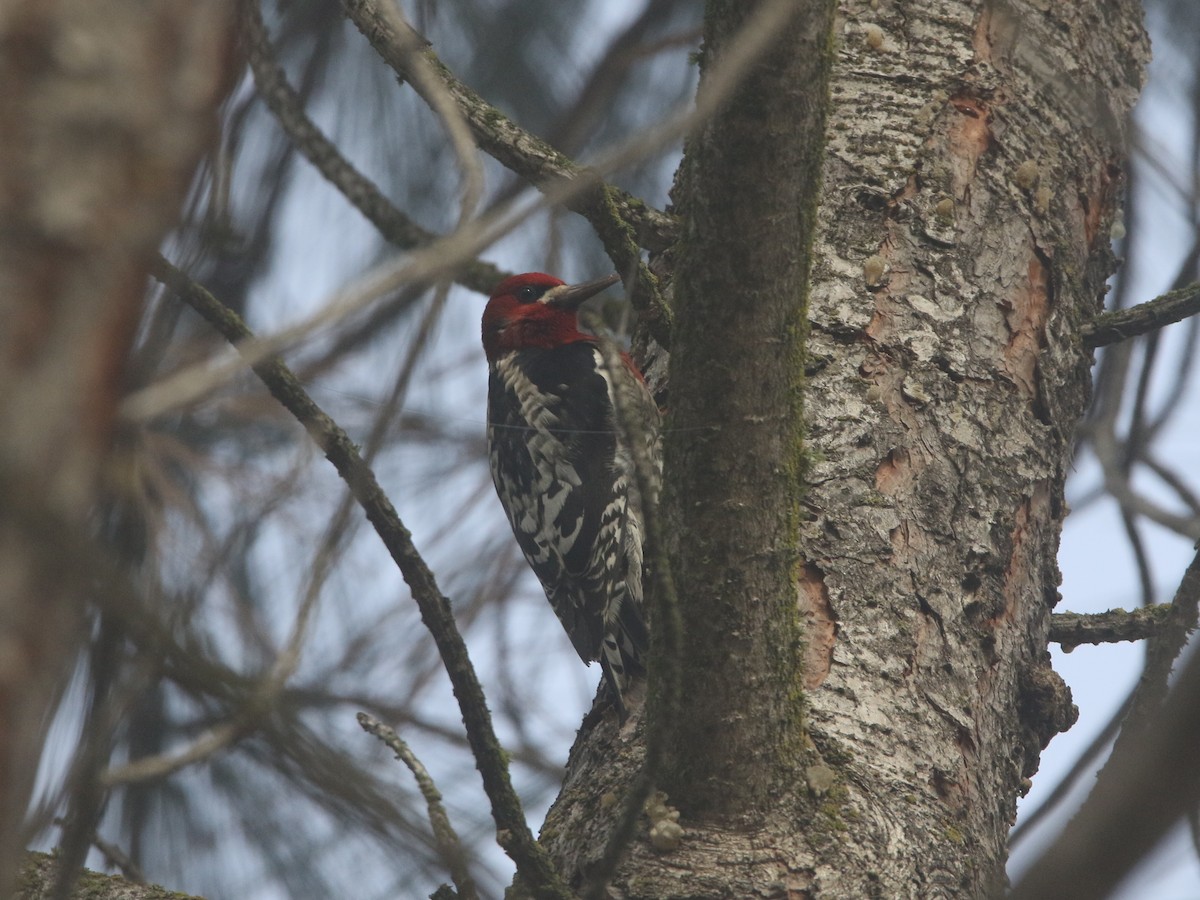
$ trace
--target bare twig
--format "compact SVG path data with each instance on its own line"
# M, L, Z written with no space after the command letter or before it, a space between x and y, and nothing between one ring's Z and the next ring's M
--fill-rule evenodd
M414 546L410 534L349 436L314 402L288 368L278 358L254 362L253 369L276 399L300 422L349 486L409 585L423 621L435 640L459 704L470 745L497 825L497 838L537 897L566 899L571 896L543 849L532 837L519 800L511 784L504 752L495 734L485 698L447 600L441 593L434 577ZM160 258L153 268L155 274L232 343L239 344L254 336L238 316L179 270Z
M660 25L666 23L675 12L685 6L689 0L648 0L642 10L612 41L583 84L571 108L556 125L548 140L550 144L570 154L576 153L610 108L617 91L635 63L666 48L697 44L701 33L699 27L652 43L645 42L646 35Z
M1141 495L1134 490L1130 479L1127 448L1118 438L1114 430L1116 426L1116 412L1100 417L1092 434L1093 449L1103 469L1105 487L1114 499L1121 505L1122 511L1131 515L1140 515L1193 540L1200 540L1200 515L1180 515L1165 509L1159 504Z
M356 719L364 730L383 741L411 771L426 802L428 815L434 838L440 853L445 861L460 900L476 900L478 893L468 868L461 842L450 820L442 801L442 795L427 770L404 740L391 728L366 713L359 712Z
M1200 283L1195 283L1169 292L1155 299L1127 308L1101 314L1084 326L1081 331L1084 346L1090 350L1123 341L1161 328L1200 313Z
M1144 730L1166 701L1172 671L1200 617L1200 550L1198 550L1185 572L1170 604L1166 605L1167 614L1147 644L1145 664L1134 694L1132 705L1114 749L1114 754Z
M105 771L100 778L100 782L106 789L118 785L159 779L208 758L231 744L249 729L250 724L246 716L240 716L211 729L190 745L181 750L140 758L122 766Z
M124 850L115 844L104 840L96 835L93 839L93 844L105 857L108 864L120 870L124 878L138 884L145 884L147 880L142 870Z

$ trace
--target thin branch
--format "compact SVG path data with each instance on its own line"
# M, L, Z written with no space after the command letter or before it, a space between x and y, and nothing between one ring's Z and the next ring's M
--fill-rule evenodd
M640 14L612 39L606 51L584 82L571 108L555 126L547 142L569 154L576 153L612 106L618 90L636 63L664 50L684 45L696 46L702 32L697 28L649 43L644 42L644 37L658 26L667 22L674 13L685 6L688 0L647 0Z
M243 26L248 42L248 60L260 95L294 145L329 182L376 227L385 239L400 248L409 249L431 243L437 236L423 229L392 204L373 182L357 170L305 113L303 100L291 86L274 56L259 8L253 0L247 0L243 5ZM458 283L485 294L507 275L493 264L474 259L461 266L455 274Z
M1182 288L1171 291L1155 299L1128 308L1100 314L1089 323L1083 326L1081 333L1085 348L1094 349L1123 341L1161 328L1200 313L1200 281Z
M351 438L313 401L281 359L271 358L253 363L253 369L275 398L300 422L349 486L410 587L423 621L436 643L462 713L468 739L487 794L497 829L497 840L512 859L536 897L565 899L571 896L543 848L534 840L511 782L503 749L496 737L482 690L447 599L440 591L434 577L413 544L412 539L371 470L363 460ZM235 345L254 337L251 331L235 313L161 257L153 264L153 274Z
M429 819L436 845L446 863L460 900L476 900L478 893L467 866L466 855L442 802L442 795L425 767L399 735L392 729L366 713L359 712L356 719L364 730L383 741L411 771L426 802Z
M138 884L145 884L147 880L142 870L122 848L115 844L104 840L97 836L93 836L93 844L104 856L109 866L119 869L125 879Z
M398 49L406 62L404 67L413 86L442 121L463 173L463 189L458 226L464 224L476 209L483 192L483 171L478 149L467 124L454 98L422 53L429 44L407 22L398 4L386 3L379 10L389 21L398 41Z
M1185 572L1170 604L1164 607L1169 613L1147 643L1145 664L1135 691L1131 708L1115 744L1114 753L1121 751L1124 745L1146 729L1147 725L1164 704L1168 693L1171 673L1200 617L1200 550L1198 550Z
M1186 481L1178 474L1147 453L1144 453L1141 458L1141 462L1163 481L1192 512L1196 516L1200 516L1200 498L1192 490Z
M140 758L120 767L105 771L99 779L102 787L109 788L119 785L159 779L208 758L231 744L246 732L250 726L249 716L236 715L233 720L211 729L194 742L182 750Z
M1049 642L1061 644L1063 650L1068 652L1080 645L1143 640L1156 634L1175 614L1172 605L1161 604L1132 610L1116 609L1097 614L1060 613L1052 615Z
M280 654L263 688L264 700L274 701L297 667L310 620L321 590L331 572L338 546L345 535L354 500L353 493L347 490L332 517L313 566L305 596L285 650ZM429 337L444 308L449 285L442 284L439 288L432 305L423 317L409 353L388 397L376 418L375 423L360 452L366 465L372 465L385 439L389 425L398 408L402 405L418 361L430 344Z
M541 191L562 181L591 181L596 191L580 194L567 203L568 208L583 215L599 230L611 228L608 212L601 208L605 203L603 184L591 174L536 136L519 127L452 74L432 51L426 47L422 54L457 104L482 150ZM401 37L377 0L342 0L346 13L380 56L404 80L410 80L413 74L403 47L417 38L407 40ZM654 250L664 250L676 239L678 226L674 219L625 192L611 189L610 198L623 222L628 222L636 231L639 245ZM419 83L413 87L429 102Z
M1111 415L1107 414L1099 420L1092 436L1093 451L1103 470L1105 487L1109 493L1120 505L1123 512L1132 515L1140 515L1193 540L1200 540L1200 517L1194 515L1182 516L1167 510L1157 503L1137 493L1131 484L1124 447L1114 432L1116 417L1115 412Z

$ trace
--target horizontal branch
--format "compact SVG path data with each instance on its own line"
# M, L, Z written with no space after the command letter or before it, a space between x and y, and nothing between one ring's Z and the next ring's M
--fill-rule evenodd
M468 739L490 803L499 841L538 898L566 898L570 896L544 850L532 836L508 772L505 753L496 736L483 692L447 599L441 592L431 571L420 556L405 525L350 437L313 401L294 374L277 356L255 362L251 367L274 397L299 421L345 481L408 583L423 621L435 641L461 711ZM239 316L180 270L160 257L152 265L152 274L187 303L236 347L255 337Z
M1128 308L1100 314L1082 328L1082 338L1085 348L1094 349L1123 341L1164 327L1200 313L1200 281L1169 292L1153 300Z
M1172 606L1165 604L1132 610L1116 609L1094 614L1062 613L1052 615L1049 641L1060 644L1065 652L1083 644L1098 644L1142 640L1151 637L1172 618Z

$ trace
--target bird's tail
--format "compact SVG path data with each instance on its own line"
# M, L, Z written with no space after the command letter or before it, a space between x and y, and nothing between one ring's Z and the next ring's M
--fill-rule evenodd
M617 711L622 723L627 719L628 710L623 696L634 678L645 674L645 655L648 649L649 640L648 631L639 604L631 602L629 597L625 595L616 614L608 623L604 637L600 657L610 700Z

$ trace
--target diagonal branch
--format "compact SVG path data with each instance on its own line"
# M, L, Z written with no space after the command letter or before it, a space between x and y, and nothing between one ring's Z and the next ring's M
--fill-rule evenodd
M364 730L383 741L411 771L426 802L429 819L437 847L448 867L460 900L477 900L478 894L468 868L466 856L443 803L441 794L428 771L404 740L392 729L366 713L359 712L356 719Z
M270 358L256 362L252 368L275 398L296 418L345 480L410 587L423 621L435 640L461 710L469 742L487 794L497 828L497 840L512 859L535 896L562 900L571 896L544 851L533 838L509 776L505 754L495 734L486 701L463 640L456 626L448 599L441 592L434 577L413 544L411 535L351 439L311 398L280 358ZM154 276L176 293L235 346L254 337L239 316L160 256L152 267Z
M316 169L395 246L406 249L430 243L436 236L415 223L392 203L373 182L355 168L336 146L307 116L302 99L288 82L283 70L275 59L258 5L250 0L243 3L243 27L247 38L248 60L259 94L295 146ZM490 263L476 260L460 266L455 276L460 284L485 294L507 274Z
M621 220L633 226L639 244L647 249L662 250L671 245L677 235L677 223L669 216L648 206L628 193L614 189L606 191L603 183L538 137L519 127L452 74L431 49L426 48L422 54L437 74L445 88L457 103L482 150L541 191L563 181L594 180L596 189L578 194L567 202L567 207L589 219L604 241L604 234L614 228L606 203L607 193ZM404 48L409 42L396 33L393 22L376 0L342 0L346 13L381 57L405 81L413 75ZM429 101L419 84L413 86Z

